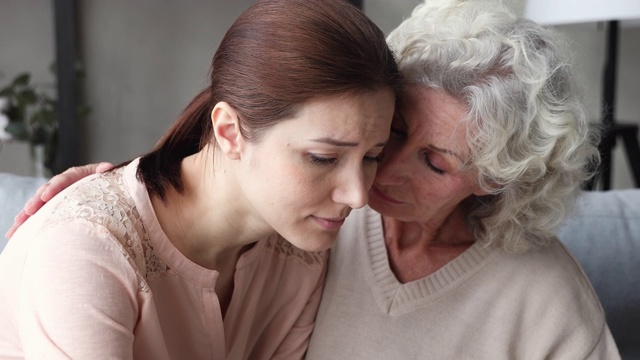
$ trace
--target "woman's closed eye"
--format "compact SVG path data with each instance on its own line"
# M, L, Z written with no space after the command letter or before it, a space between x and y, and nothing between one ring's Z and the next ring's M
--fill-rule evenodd
M332 165L336 163L338 159L331 157L326 157L314 154L308 154L308 157L311 163L322 166ZM368 155L363 158L363 162L366 164L378 164L381 160L381 155L373 156Z
M363 158L363 162L366 164L377 164L381 161L382 157L381 153L380 155L374 156L366 156Z
M442 175L446 172L435 165L434 165L430 158L428 153L424 153L423 156L424 161L428 168L434 172L439 175Z
M310 162L316 165L325 166L334 164L337 160L337 158L318 156L320 155L312 154L311 153L307 155Z

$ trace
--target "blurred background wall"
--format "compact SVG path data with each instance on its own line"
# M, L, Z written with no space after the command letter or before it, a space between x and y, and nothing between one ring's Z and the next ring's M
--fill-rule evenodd
M158 0L78 0L78 47L86 72L83 88L86 101L93 111L81 125L81 159L85 162L108 161L117 163L139 155L149 149L174 120L192 97L207 84L211 58L224 33L238 15L254 1L247 0L221 1L192 0L180 1ZM17 74L24 71L30 71L35 82L50 84L54 80L47 67L54 61L54 31L52 0L2 0L0 4L0 88ZM568 39L578 80L584 87L585 104L592 119L596 122L600 117L600 103L605 30L594 23L555 27ZM617 118L640 124L640 26L621 29L617 92ZM388 34L417 4L418 0L364 0L364 11ZM0 150L0 170L26 175L30 172L28 146L17 143L5 143ZM618 145L614 154L613 188L628 188L633 186L626 158ZM517 12L522 12L525 0L506 0Z

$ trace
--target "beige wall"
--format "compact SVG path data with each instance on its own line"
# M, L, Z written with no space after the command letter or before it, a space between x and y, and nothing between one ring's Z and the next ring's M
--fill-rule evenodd
M86 93L94 111L86 131L87 161L105 160L119 162L148 151L174 120L192 97L208 84L208 73L212 57L225 32L239 14L253 2L249 0L220 1L200 0L178 1L135 0L83 0L81 11L82 47L87 69Z
M121 162L149 150L195 94L207 84L209 66L214 52L227 29L239 14L251 4L252 0L217 1L205 0L171 1L143 0L78 0L80 45L87 73L84 86L86 99L93 111L82 127L82 160L89 162L102 161ZM0 78L0 86L4 86L13 75L24 70L33 71L35 80L52 82L47 69L54 56L52 0L2 0L0 4L0 70L8 75ZM7 171L25 175L29 174L27 147L23 144L4 144L0 154L0 171Z
M28 70L32 75L32 82L47 87L53 87L53 77L49 70L49 66L54 60L55 54L52 9L50 0L2 0L0 4L0 87L4 87L18 74ZM28 176L32 171L30 163L29 146L22 143L0 143L0 170Z
M87 71L85 94L94 111L83 127L84 136L82 153L85 161L123 161L148 150L176 117L191 97L206 85L209 65L213 53L224 33L238 15L254 1L247 0L190 0L186 1L128 0L81 0L80 5L80 42ZM0 86L21 70L30 70L37 81L51 82L47 67L53 60L53 25L50 0L2 0L0 4L0 71L6 74L0 78ZM578 80L585 85L585 98L588 109L594 120L599 117L601 76L604 48L604 34L595 23L558 27L571 41ZM640 27L621 30L621 46L617 97L619 118L640 124L640 68L635 64L640 64ZM419 0L364 0L365 11L387 34L407 15ZM24 172L24 148L10 143L0 151L0 171ZM618 146L615 156L614 188L633 187L626 161ZM506 0L519 10L523 8L524 0Z

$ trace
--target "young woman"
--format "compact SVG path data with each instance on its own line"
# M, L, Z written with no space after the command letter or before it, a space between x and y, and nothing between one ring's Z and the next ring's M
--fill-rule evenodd
M0 257L0 357L25 358L57 358L248 359L301 358L305 352L323 287L328 250L351 209L363 207L376 170L377 159L388 137L399 80L397 66L380 30L358 10L342 0L261 0L242 14L228 31L213 58L210 87L197 95L156 147L147 154L106 173L87 178L64 191L19 229Z

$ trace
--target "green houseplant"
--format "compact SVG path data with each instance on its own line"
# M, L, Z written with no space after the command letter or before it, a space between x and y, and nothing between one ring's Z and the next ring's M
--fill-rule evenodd
M18 75L5 87L0 89L0 98L4 98L6 103L4 112L9 121L4 131L17 141L23 141L29 143L31 148L31 155L36 168L36 175L49 177L57 154L58 131L57 110L57 99L51 95L52 91L51 86L37 85L31 82L31 75L25 72ZM90 110L87 106L79 105L77 111L78 120L88 116ZM80 80L83 75L82 69L78 66L76 70L76 75ZM55 75L55 64L50 69Z
M22 73L15 77L11 83L0 90L0 97L5 98L6 103L5 113L9 120L4 130L15 140L27 142L31 145L32 156L35 162L40 162L45 169L50 169L51 165L55 159L55 152L57 140L56 101L44 91L36 88L32 83L30 74ZM50 175L45 173L36 175Z

